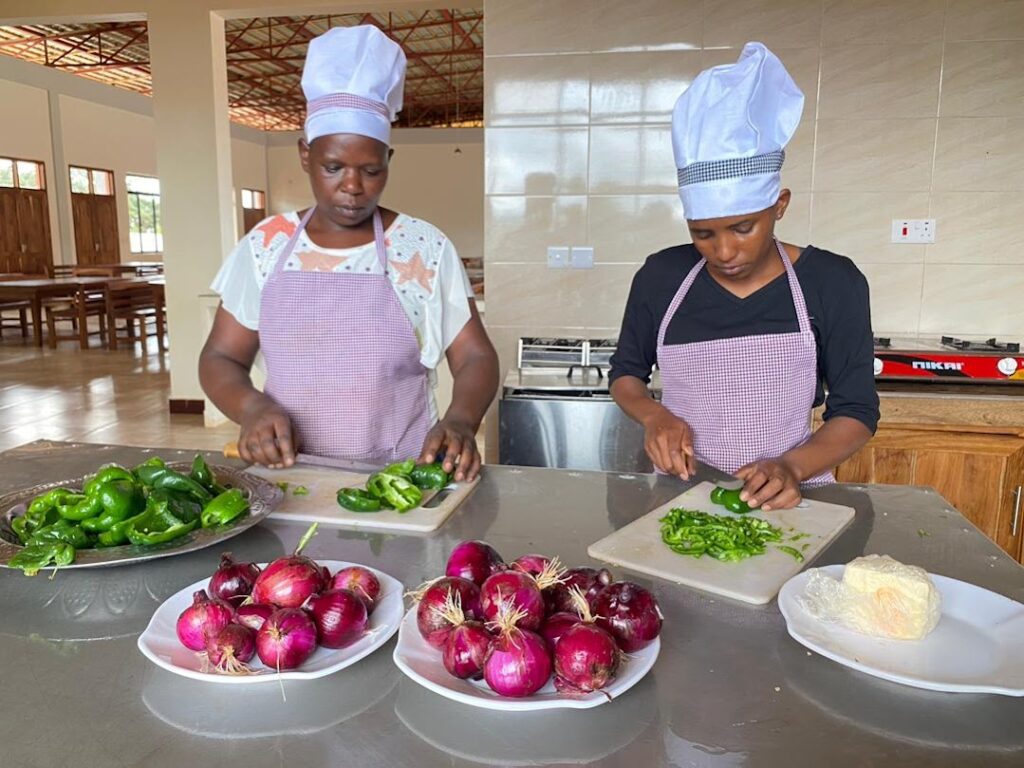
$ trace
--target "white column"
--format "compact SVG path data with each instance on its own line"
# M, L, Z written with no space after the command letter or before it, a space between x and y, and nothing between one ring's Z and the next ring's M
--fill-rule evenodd
M198 356L204 342L206 324L201 300L224 257L233 245L234 230L232 198L231 156L223 18L211 12L188 7L191 3L172 4L154 4L148 18L158 170L161 188L172 399L203 399L197 372Z

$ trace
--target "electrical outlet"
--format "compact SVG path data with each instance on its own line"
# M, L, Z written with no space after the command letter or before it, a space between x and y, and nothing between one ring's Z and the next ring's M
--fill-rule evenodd
M547 265L549 269L564 269L569 267L570 263L570 248L567 246L549 246L547 249Z
M589 246L585 247L572 246L570 256L570 266L574 269L591 269L594 265L594 248Z
M891 243L926 244L935 242L936 220L932 219L911 220L893 219L892 224Z

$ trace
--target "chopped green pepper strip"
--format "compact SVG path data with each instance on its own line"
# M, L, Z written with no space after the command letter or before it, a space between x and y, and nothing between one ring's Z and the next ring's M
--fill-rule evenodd
M290 485L289 481L278 481L276 484L277 486L282 492L287 493Z
M336 499L338 504L343 508L351 511L364 513L380 511L383 507L381 499L360 488L342 488L337 493Z
M733 562L765 553L765 545L782 540L782 531L765 520L755 517L744 517L720 516L693 510L674 508L660 520L663 542L677 553L697 557L707 555L723 562Z
M306 496L310 493L309 489L305 486L299 485L294 488L292 492L293 496Z
M383 505L387 505L399 512L403 513L419 506L422 500L422 491L418 488L408 479L402 476L385 472L380 472L370 476L366 484L367 491L372 495L380 499Z
M34 577L42 568L52 565L58 567L71 564L75 557L75 548L63 542L54 541L30 546L24 548L8 561L9 567L21 568L26 575Z
M243 514L249 509L249 503L241 491L236 488L224 492L213 499L204 507L201 516L201 523L204 528L227 524Z
M804 558L802 553L798 550L790 546L778 544L776 548L783 552L790 555L798 562L803 562Z

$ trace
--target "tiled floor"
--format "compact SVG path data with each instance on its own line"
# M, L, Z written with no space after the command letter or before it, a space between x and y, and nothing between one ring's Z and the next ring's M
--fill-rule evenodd
M237 427L228 424L212 429L205 429L201 415L170 415L168 411L169 381L167 356L158 353L154 339L144 353L138 343L130 349L111 351L95 348L83 351L74 343L61 343L57 350L37 349L8 329L0 343L0 451L39 439L69 440L147 446L216 450L237 436Z

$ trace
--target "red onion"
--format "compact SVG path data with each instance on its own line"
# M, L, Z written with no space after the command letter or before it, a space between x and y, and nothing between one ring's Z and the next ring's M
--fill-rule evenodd
M254 583L260 574L260 568L253 563L238 563L233 560L230 553L224 553L221 558L220 566L210 579L209 590L212 595L225 600L237 607L249 596L252 591Z
M629 582L616 582L603 588L594 602L593 610L597 617L596 621L597 625L611 634L620 648L627 653L635 652L647 646L659 635L663 618L656 600L650 592L639 585Z
M542 555L536 554L527 554L518 558L511 564L511 568L521 571L530 575L536 577L545 571L550 565L550 559Z
M363 566L350 566L337 571L330 583L330 589L347 589L353 592L364 601L368 613L372 613L380 593L381 587L379 580L373 572Z
M368 612L364 600L354 592L344 589L332 589L310 599L305 606L316 626L318 642L325 647L335 649L345 647L355 642L365 633L369 626Z
M446 576L466 578L479 586L492 574L504 568L503 560L497 551L486 542L473 540L469 540L461 543L454 548L450 554L446 567Z
M570 594L571 587L578 587L583 591L591 608L598 593L613 580L612 574L606 569L597 570L587 567L580 567L567 570L561 576L560 583L543 590L548 613L561 612L576 612L576 608Z
M477 620L483 617L480 604L480 589L471 581L458 577L442 577L427 585L418 596L420 601L417 610L417 625L421 634L428 643L435 648L442 649L447 638L454 626L446 614L445 607L446 601L451 600L458 605L466 618Z
M266 604L251 603L240 606L236 611L235 618L236 622L254 631L258 631L269 617L276 609L274 606Z
M452 630L444 646L443 653L443 664L450 674L461 679L481 679L483 672L483 666L492 638L481 622L473 621L462 621Z
M282 608L298 608L311 596L323 590L326 585L323 569L315 561L299 554L304 547L316 532L317 525L315 522L303 536L293 555L274 560L256 579L251 595L253 602L260 603L270 603Z
M250 670L245 664L252 659L255 654L255 632L250 628L237 624L229 624L216 635L209 638L206 648L208 659L217 670L230 674L246 674Z
M180 614L176 624L177 636L183 645L193 651L205 651L209 637L216 635L231 622L235 610L228 603L218 598L210 598L205 590L199 590L193 594L193 603Z
M259 657L264 664L279 671L298 667L311 656L316 647L317 631L313 620L303 611L297 608L281 608L270 616L256 635L256 647Z
M500 695L519 698L531 695L544 686L551 676L552 662L546 642L540 635L516 626L522 617L522 611L515 609L509 601L501 605L497 619L499 634L491 643L484 662L484 678L489 686Z
M567 628L555 644L553 657L557 690L567 693L585 694L605 687L614 677L620 662L620 652L615 640L609 632L595 625L583 592L578 588L573 588L573 597L580 611L581 621Z
M576 613L562 612L558 612L553 614L549 614L540 628L539 633L548 642L549 646L553 649L558 640L565 631L570 627L581 622L581 617Z
M516 625L523 629L534 630L539 629L545 614L544 601L536 582L532 577L519 571L509 570L490 575L481 587L481 605L485 622L496 622L500 606L504 603L511 603L511 607L522 615Z

